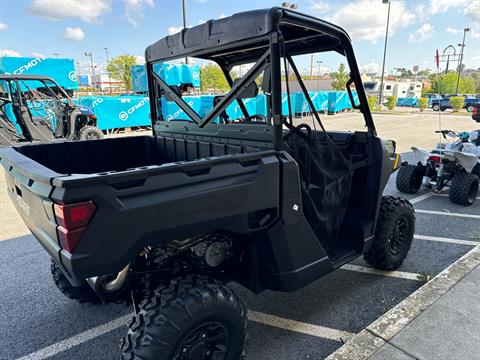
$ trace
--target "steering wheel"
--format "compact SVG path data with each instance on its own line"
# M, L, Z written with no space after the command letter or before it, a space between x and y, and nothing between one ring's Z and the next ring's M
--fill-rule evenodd
M256 123L267 123L267 119L266 116L259 114L253 114L255 115L251 115L243 119L242 123L251 123L249 124ZM254 119L258 119L259 120L254 120Z

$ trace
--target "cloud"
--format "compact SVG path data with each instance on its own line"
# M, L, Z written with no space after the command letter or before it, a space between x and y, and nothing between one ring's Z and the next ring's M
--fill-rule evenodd
M387 12L387 6L383 5L376 0L357 0L339 9L329 20L334 23L344 27L349 33L353 40L362 40L376 43L379 39L385 35ZM415 15L406 8L405 4L401 1L391 2L390 25L389 35L393 35L397 29L408 26L414 21Z
M473 0L430 0L430 4L425 8L428 9L429 13L433 15L438 13L442 13L446 12L451 8L459 7L467 5L468 3L472 1Z
M67 27L63 36L64 39L72 41L79 42L83 41L85 37L85 35L82 29L78 27L73 28L71 27Z
M461 30L449 27L447 27L446 30L446 32L453 34L458 34L462 31Z
M434 26L428 23L424 23L422 26L413 33L410 33L409 36L408 42L411 44L422 43L429 39L432 35L434 31Z
M42 17L51 20L63 20L69 18L76 18L86 22L96 22L103 13L110 10L110 0L60 0L62 1L54 0L33 0L27 9L33 15Z
M139 65L141 65L145 64L145 57L140 55L135 55L136 64Z
M321 1L310 1L310 10L316 13L323 13L327 12L330 8L329 4L325 2Z
M470 34L471 32L472 37L476 38L480 37L480 31L475 29L471 29Z
M371 63L359 66L359 69L361 73L374 74L376 74L380 72L380 65L374 62L371 62Z
M171 35L175 34L181 31L184 28L181 26L172 26L168 28L168 34Z
M8 49L0 49L0 57L5 57L3 56L12 57L21 57L21 54L16 51Z
M31 56L38 58L44 59L47 57L44 54L36 52L32 52L34 53L31 53Z
M474 23L479 24L480 24L480 2L478 1L471 1L471 2L464 10L464 14L471 19Z
M0 31L3 31L8 29L8 25L2 22L0 22Z
M134 27L138 27L138 22L144 15L145 8L148 7L153 8L155 5L153 0L124 0L125 6L125 15L127 19Z

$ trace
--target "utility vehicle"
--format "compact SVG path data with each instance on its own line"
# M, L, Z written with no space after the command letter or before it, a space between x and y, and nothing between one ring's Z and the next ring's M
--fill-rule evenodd
M361 255L375 268L392 271L401 265L410 248L415 228L414 209L406 199L381 195L397 160L393 141L386 144L377 137L349 36L338 26L291 10L274 8L244 12L183 30L160 40L145 50L153 136L102 139L88 143L81 141L26 145L3 149L0 156L5 169L9 193L16 207L33 234L52 257L52 272L55 283L66 296L81 302L120 301L131 298L135 312L121 346L124 359L242 359L247 325L246 306L225 283L234 281L256 293L266 290L293 291L309 284ZM366 129L358 132L326 132L316 112L292 56L330 51L344 55L352 75L346 85L353 103L350 86L354 84L360 101L354 106L363 113ZM194 57L218 63L231 87L230 91L217 101L210 113L200 116L181 98L181 94L154 71L154 64L184 57ZM282 115L282 69L289 68L293 71L311 108L318 131L306 124L294 125L291 110L287 116ZM256 80L261 73L261 89L267 96L268 116L247 112L243 99L255 96L259 90ZM162 95L173 99L184 112L184 120L168 121L162 109ZM219 118L231 102L236 100L244 113L240 119ZM231 75L232 66L254 63L243 77L234 81Z
M0 145L12 145L19 142L51 141L55 139L62 138L70 140L77 139L85 140L103 138L103 133L96 127L97 121L96 117L90 109L81 105L75 105L64 89L49 77L37 75L0 75Z
M415 159L413 165L405 161L400 168L396 180L396 186L400 192L413 194L417 193L425 182L426 187L436 192L442 191L446 186L450 186L449 193L450 201L462 205L473 205L479 190L480 164L479 156L480 142L478 131L456 133L450 130L440 130L435 132L441 134L445 140L447 136L456 140L449 143L439 142L431 152L417 147L412 147Z

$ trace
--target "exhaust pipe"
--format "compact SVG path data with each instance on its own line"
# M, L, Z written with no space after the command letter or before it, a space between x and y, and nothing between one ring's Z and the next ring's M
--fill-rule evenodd
M102 298L107 298L114 297L124 290L128 281L129 276L130 264L128 264L125 268L120 271L116 276L112 275L104 275L96 277L92 277L87 279L88 284L92 287L95 292Z

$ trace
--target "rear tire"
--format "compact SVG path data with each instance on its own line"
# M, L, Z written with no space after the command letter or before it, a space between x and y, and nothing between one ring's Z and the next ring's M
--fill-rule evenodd
M397 174L396 181L396 186L398 190L403 193L414 194L418 192L421 187L423 180L424 173L424 169L417 165L411 165L407 164L401 166Z
M79 130L78 136L79 140L92 140L105 138L103 132L96 127L95 126L87 125Z
M478 194L479 188L479 178L477 174L464 172L460 172L455 174L452 180L449 193L449 197L450 201L457 204L462 205L468 206L473 204Z
M480 163L477 163L472 170L472 174L476 174L480 179Z
M369 251L364 254L365 261L373 267L377 269L390 271L396 269L402 264L410 249L415 229L415 213L412 205L407 199L388 196L383 196L381 203L373 243Z
M474 106L470 104L469 103L466 107L467 112L469 112L469 113L473 112Z
M170 280L169 284L159 286L155 291L155 296L145 300L140 304L138 314L132 318L128 325L129 329L127 334L121 341L122 358L131 360L136 359L151 360L206 359L217 358L209 356L218 352L219 359L232 360L243 359L243 353L247 324L246 309L242 302L227 286L220 282L207 277L191 275Z
M51 266L51 271L54 282L57 287L62 293L63 295L72 300L74 300L80 303L84 303L97 304L101 302L100 298L96 295L92 288L86 283L78 287L72 285L67 278L52 259Z

